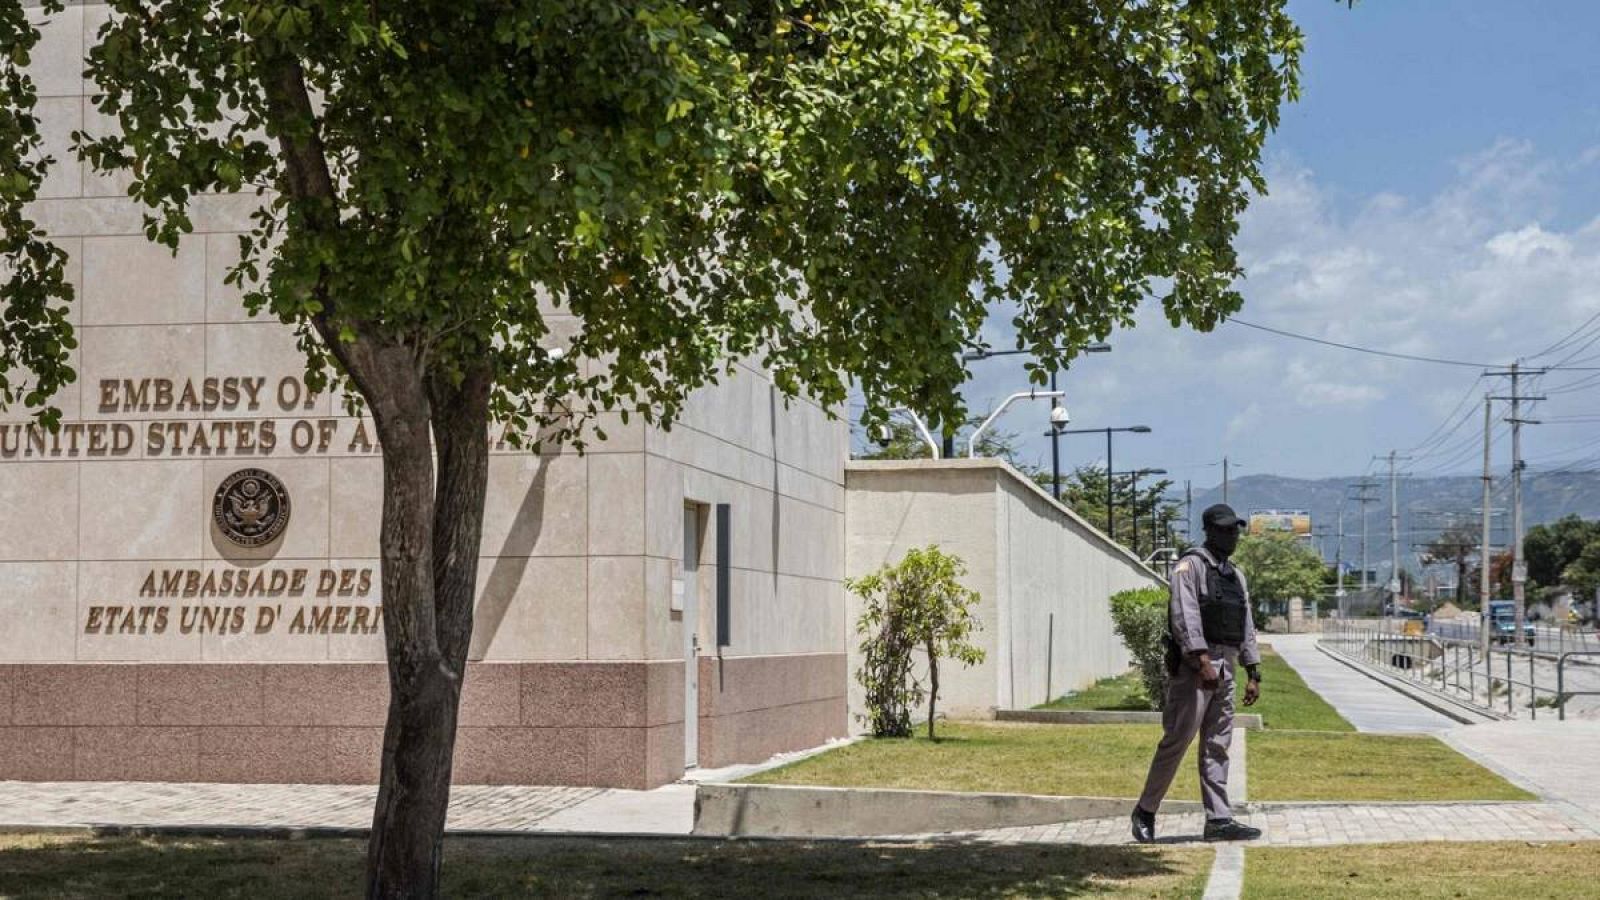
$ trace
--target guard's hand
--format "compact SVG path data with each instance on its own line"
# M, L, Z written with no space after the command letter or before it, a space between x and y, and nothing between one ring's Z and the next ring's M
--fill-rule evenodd
M1214 690L1218 687L1220 680L1219 672L1208 657L1202 657L1198 673L1204 690Z
M1243 697L1243 705L1247 707L1254 705L1259 698L1260 692L1260 683L1255 680L1249 680L1246 685Z

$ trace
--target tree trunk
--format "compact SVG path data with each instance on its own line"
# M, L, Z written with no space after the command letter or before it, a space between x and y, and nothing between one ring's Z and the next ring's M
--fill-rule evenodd
M472 613L487 475L488 374L474 373L458 387L423 386L421 379L407 380L399 423L373 412L384 447L385 495L383 527L384 619L391 690L378 795L368 853L367 894L370 898L433 898L438 894L460 698L472 628Z
M465 373L460 383L434 382L425 377L425 355L417 345L368 331L363 322L339 318L335 299L320 282L312 292L321 309L311 324L366 401L383 447L384 495L380 536L383 623L391 693L384 738L379 789L368 852L367 895L372 898L437 898L460 698L470 637L487 473L488 398L493 380L488 364ZM261 71L263 88L278 131L287 191L302 215L295 227L326 236L339 231L337 194L300 62L289 55L266 57Z
M935 711L939 685L938 680L938 657L931 642L927 648L929 664L930 687L929 694L928 734L930 741L935 738Z

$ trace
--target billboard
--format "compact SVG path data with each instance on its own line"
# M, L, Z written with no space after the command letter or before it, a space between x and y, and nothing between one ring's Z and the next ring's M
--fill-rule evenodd
M1271 532L1289 533L1297 537L1309 537L1312 533L1311 517L1307 510L1252 510L1249 517L1248 532L1257 536Z

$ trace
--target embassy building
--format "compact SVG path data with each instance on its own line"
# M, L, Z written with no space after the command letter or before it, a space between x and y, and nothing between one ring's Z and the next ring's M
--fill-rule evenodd
M89 2L49 17L33 66L46 151L57 159L32 215L70 255L78 381L52 400L64 413L59 432L43 431L19 408L0 416L0 780L364 783L376 781L387 705L379 568L382 462L370 420L346 415L337 399L309 392L291 330L245 313L237 290L223 283L256 197L198 196L176 254L149 242L124 178L98 176L69 152L71 131L109 128L89 102L80 59L108 11ZM921 483L904 469L873 476L859 562L847 561L848 428L811 402L785 402L762 372L743 366L721 385L698 392L671 433L608 419L587 452L522 452L493 435L475 617L457 746L456 781L650 787L678 779L687 767L753 761L848 734L853 635L843 581L849 567L875 569L939 523L903 509L941 509L960 516L990 621L991 660L958 694L977 715L1120 670L1127 662L1102 609L1109 590L1155 579L1137 560L997 463L946 463L949 477ZM992 538L1000 528L1039 535L1025 550L1034 561L1076 558L1072 577L1022 570ZM1037 660L1018 634L1040 637L1047 612L1053 649ZM1010 608L1039 609L1038 626L1006 618ZM1058 634L1056 609L1077 630ZM1007 514L987 499L1009 493Z

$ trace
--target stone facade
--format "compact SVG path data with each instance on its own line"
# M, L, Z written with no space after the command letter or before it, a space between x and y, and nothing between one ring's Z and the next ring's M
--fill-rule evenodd
M43 131L58 162L34 214L71 257L79 380L57 399L66 426L55 436L30 428L25 410L0 415L0 629L0 778L356 782L374 779L387 698L379 617L378 536L382 465L370 423L304 388L301 357L286 326L249 317L224 279L255 197L196 197L193 232L172 253L145 240L140 207L124 195L125 180L97 176L71 158L69 132L106 127L86 98L79 59L107 10L89 3L50 17L35 56ZM695 725L702 765L747 761L845 733L843 546L845 427L812 403L785 403L762 372L744 365L721 385L698 392L670 433L604 419L608 439L577 452L526 453L499 444L491 460L474 636L456 768L459 782L651 786L679 777L686 762L686 722ZM218 484L245 467L265 470L281 482L292 504L284 534L260 548L235 545L213 521ZM716 569L727 569L726 645L718 646ZM730 558L717 558L716 508L728 506ZM687 664L686 621L699 636L698 664ZM686 712L690 671L698 674L697 713ZM552 334L570 333L579 323L553 315ZM702 531L696 549L685 549L688 528Z

